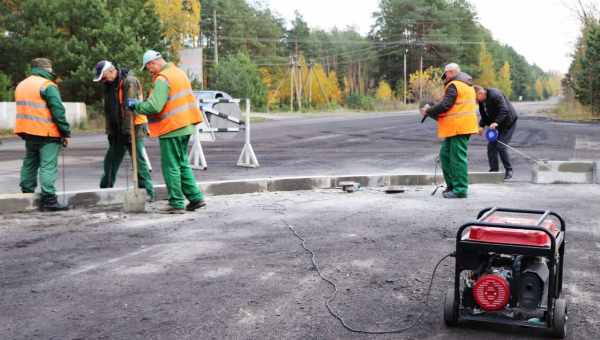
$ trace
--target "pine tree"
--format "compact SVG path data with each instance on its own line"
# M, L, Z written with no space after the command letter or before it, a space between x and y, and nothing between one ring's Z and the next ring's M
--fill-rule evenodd
M266 103L267 95L267 89L261 79L259 69L250 59L248 55L239 52L238 54L226 57L215 69L215 73L216 77L215 88L227 92L235 98L250 98L254 108L264 108Z
M38 57L47 57L53 60L55 73L61 78L60 86L63 99L67 101L81 101L91 104L102 100L102 87L90 81L95 64L102 59L109 59L116 63L118 67L137 69L141 66L141 57L145 49L151 48L164 52L168 44L161 31L161 25L152 5L142 0L25 0L19 3L19 10L12 13L12 20L6 21L6 28L10 36L3 44L1 40L2 63L6 65L7 74L16 82L24 79L29 68L31 59Z

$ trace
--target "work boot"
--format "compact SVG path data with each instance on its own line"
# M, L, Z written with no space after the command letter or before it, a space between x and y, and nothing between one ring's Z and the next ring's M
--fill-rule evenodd
M183 208L176 208L169 205L169 206L166 207L159 210L160 213L163 214L184 214L185 212Z
M56 196L52 196L48 197L43 197L41 200L40 210L44 212L53 211L64 211L69 210L69 206L65 205L59 203Z
M506 170L506 171L505 175L504 180L509 180L513 178L513 171L511 170Z
M195 210L205 206L207 205L205 201L204 200L200 200L198 201L191 202L186 206L186 210L189 211L195 211Z
M488 173L489 172L499 172L499 169L489 169Z
M462 196L457 194L452 191L448 191L450 192L445 192L443 193L443 197L449 199L462 199L467 197L466 195Z

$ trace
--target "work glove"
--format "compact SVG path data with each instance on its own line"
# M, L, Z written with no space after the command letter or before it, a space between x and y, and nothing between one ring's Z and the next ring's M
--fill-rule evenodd
M140 101L136 99L129 98L127 101L127 106L129 110L134 111L135 111L136 105L141 102Z
M61 139L61 144L65 149L68 146L69 142L69 138L64 137L62 138Z

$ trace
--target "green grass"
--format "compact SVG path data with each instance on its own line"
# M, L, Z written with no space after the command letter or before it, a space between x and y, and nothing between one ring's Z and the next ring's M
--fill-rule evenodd
M563 99L556 107L549 112L550 117L559 120L576 121L581 122L600 121L600 114L594 114L589 107L583 105L574 99Z
M0 129L0 138L5 138L9 137L14 136L13 129Z
M250 120L252 124L257 123L262 123L268 121L269 119L265 117L257 116L251 116L251 120ZM241 121L245 122L246 120L244 116L241 120Z

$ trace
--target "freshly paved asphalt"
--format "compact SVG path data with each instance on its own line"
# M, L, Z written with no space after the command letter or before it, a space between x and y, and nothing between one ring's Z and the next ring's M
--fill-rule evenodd
M358 174L367 173L432 173L439 146L435 133L435 122L429 120L422 126L415 111L397 113L336 115L324 117L297 117L272 120L252 126L252 144L261 165L258 169L236 168L236 163L243 146L243 133L229 139L218 138L215 143L203 143L208 165L208 171L196 171L198 181L286 176ZM557 122L544 118L544 112L553 106L554 102L516 104L522 114L512 144L523 152L537 158L557 160L586 159L598 159L600 152L599 125ZM102 172L102 162L107 146L106 136L102 134L83 134L72 137L71 145L65 152L66 191L97 188ZM14 138L5 141L0 147L0 193L14 193L19 191L19 172L24 146L22 141ZM482 137L474 136L470 148L471 171L487 171L486 144ZM147 139L147 148L154 168L152 176L156 184L163 183L160 167L159 150L157 140ZM516 180L528 180L530 176L530 161L513 153L516 176ZM117 186L126 186L129 162L127 157L118 176ZM60 191L62 186L59 179L57 183Z
M448 259L439 269L432 291L429 311L415 327L401 334L380 336L349 333L328 313L324 303L332 293L331 287L319 279L306 253L288 228L290 223L316 253L322 272L339 286L339 292L331 305L353 327L374 331L403 328L412 323L423 309L422 301L434 266L438 259L454 250L457 229L464 223L473 220L480 209L500 204L511 207L555 210L567 219L567 244L563 296L569 301L568 340L597 340L600 333L600 265L598 261L600 226L600 190L599 185L536 185L522 182L498 185L473 185L467 200L447 200L411 186L404 194L388 195L380 189L368 188L349 195L339 190L285 192L211 197L207 208L183 215L125 214L119 210L91 209L54 213L2 214L0 221L0 339L23 340L73 339L110 340L309 339L514 340L543 339L542 335L527 329L472 324L457 328L445 328L442 316L444 294L453 282L454 259Z

